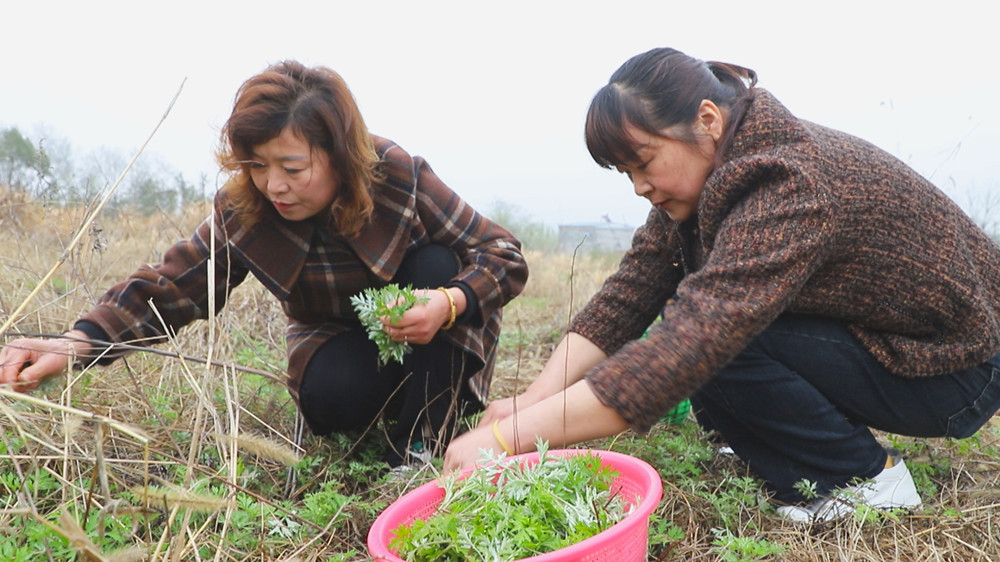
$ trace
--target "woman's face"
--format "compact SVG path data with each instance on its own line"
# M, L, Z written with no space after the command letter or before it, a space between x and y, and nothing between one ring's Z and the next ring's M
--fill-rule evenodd
M265 143L254 147L251 156L250 175L254 184L268 199L282 217L292 221L305 220L329 208L335 196L339 181L330 166L328 156L322 150L313 150L309 143L286 128L276 137Z
M633 140L637 159L635 163L618 166L618 170L628 175L633 183L635 193L649 200L653 206L666 212L673 221L682 222L696 215L704 184L715 167L716 143L721 136L722 127L721 114L712 102L703 102L703 110L694 126L694 133L697 140L694 144L676 139L682 137L669 131L663 133L674 138L652 135L630 125L625 130ZM705 103L711 104L706 113Z

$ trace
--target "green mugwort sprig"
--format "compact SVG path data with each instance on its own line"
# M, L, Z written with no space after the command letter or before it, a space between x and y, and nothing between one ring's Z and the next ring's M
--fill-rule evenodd
M407 342L399 342L392 340L384 330L381 318L388 317L394 322L398 322L405 312L416 304L430 302L426 296L417 296L414 292L412 286L400 287L396 284L390 284L381 288L369 288L354 296L350 297L350 301L369 337L378 347L380 365L386 365L390 360L402 364L403 357L413 349Z
M622 495L613 490L613 484L619 473L603 463L593 451L562 456L548 455L548 443L538 440L538 463L526 463L515 457L493 456L492 451L484 452L483 462L467 475L451 475L442 477L439 484L446 492L434 515L402 525L395 529L389 545L404 559L411 561L517 560L564 548L593 536L621 520L633 509Z

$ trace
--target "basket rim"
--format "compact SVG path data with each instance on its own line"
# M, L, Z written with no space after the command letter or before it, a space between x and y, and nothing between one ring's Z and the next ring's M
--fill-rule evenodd
M543 562L575 554L582 555L593 551L596 546L614 542L632 530L634 526L648 519L662 497L662 481L657 471L644 460L624 453L599 449L558 449L546 451L548 456L562 456L591 453L601 458L603 463L619 469L619 465L629 465L636 470L642 494L630 513L607 529L587 539L557 550L522 559L533 562ZM404 494L382 511L369 529L367 539L369 551L375 561L402 561L400 557L388 548L388 539L398 524L394 507L404 503L405 499L425 495L440 489L439 477ZM540 456L537 451L512 456L507 459L536 460ZM461 471L462 476L471 472L474 466Z

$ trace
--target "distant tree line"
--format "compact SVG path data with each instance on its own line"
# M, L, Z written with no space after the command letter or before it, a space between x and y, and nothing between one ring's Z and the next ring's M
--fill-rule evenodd
M6 188L21 192L45 204L62 205L86 204L102 194L116 179L127 163L127 156L106 150L92 154L82 165L75 162L68 142L48 135L34 142L15 127L0 130L0 189ZM214 187L209 192L207 177L200 177L197 185L190 183L181 173L145 154L134 166L109 203L108 210L112 212L126 209L146 215L161 212L175 212L194 202L202 201L214 193ZM522 240L528 249L552 252L558 244L558 235L555 230L515 205L496 200L486 214L503 225ZM994 238L1000 240L1000 189L993 186L970 197L965 207L976 222Z
M106 150L97 152L81 164L74 161L69 144L64 140L48 136L34 141L15 127L0 130L0 186L23 193L44 204L63 206L86 203L98 197L113 184L131 157ZM159 212L177 212L186 205L206 198L206 178L201 177L197 186L186 180L181 173L144 155L136 162L108 205L110 211L127 209L147 215Z

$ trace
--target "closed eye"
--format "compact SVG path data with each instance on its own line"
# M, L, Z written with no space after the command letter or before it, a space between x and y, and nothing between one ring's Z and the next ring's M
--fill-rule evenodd
M616 168L619 172L625 175L630 179L632 179L632 170L643 171L647 168L651 161L650 159L628 167L618 166Z

